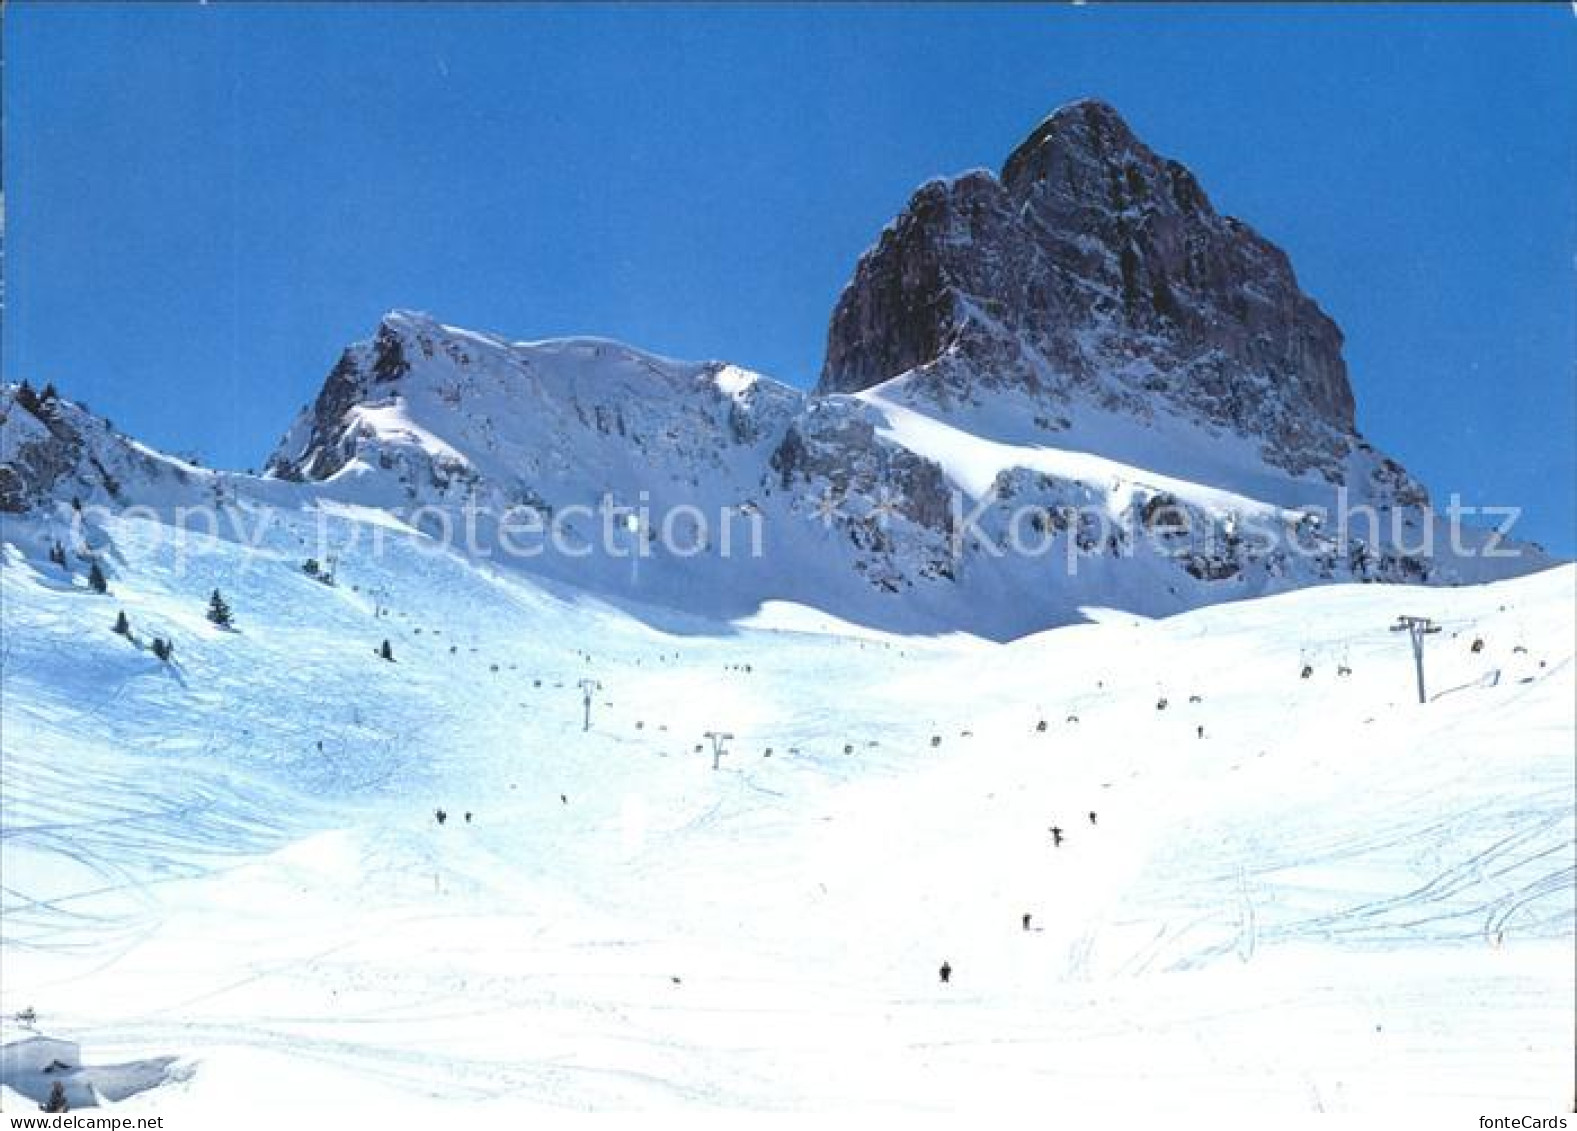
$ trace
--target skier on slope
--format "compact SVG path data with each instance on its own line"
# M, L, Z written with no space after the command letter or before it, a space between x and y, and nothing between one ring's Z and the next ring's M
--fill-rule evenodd
M949 984L952 971L952 967L948 961L944 960L939 969L939 979L942 984Z

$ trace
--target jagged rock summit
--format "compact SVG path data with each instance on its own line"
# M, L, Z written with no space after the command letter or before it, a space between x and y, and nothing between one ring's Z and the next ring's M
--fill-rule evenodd
M860 392L907 373L911 393L943 407L977 402L1005 389L1026 392L1051 407L1082 401L1136 417L1173 413L1255 438L1266 461L1296 474L1313 468L1334 483L1343 479L1342 461L1358 442L1341 331L1300 288L1287 255L1238 219L1219 215L1190 170L1146 147L1111 106L1085 99L1061 108L1041 123L1009 156L998 175L983 170L925 184L860 261L833 314L818 392Z

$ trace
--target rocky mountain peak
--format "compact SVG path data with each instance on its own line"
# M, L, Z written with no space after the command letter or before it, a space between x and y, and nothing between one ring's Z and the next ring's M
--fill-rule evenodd
M1066 105L1041 122L1009 156L999 176L981 172L925 184L859 263L832 316L819 392L857 392L908 373L912 390L942 404L969 403L1006 388L1064 404L1081 399L1122 414L1182 414L1261 441L1267 461L1294 472L1316 469L1335 479L1357 433L1339 328L1300 288L1286 254L1240 221L1219 215L1189 169L1147 147L1113 108L1097 100Z
M1101 166L1117 163L1130 156L1154 159L1155 155L1138 139L1121 115L1111 105L1096 99L1082 99L1060 108L1045 118L1010 155L1003 167L1001 178L1005 184L1016 185L1043 178L1051 166L1077 156Z

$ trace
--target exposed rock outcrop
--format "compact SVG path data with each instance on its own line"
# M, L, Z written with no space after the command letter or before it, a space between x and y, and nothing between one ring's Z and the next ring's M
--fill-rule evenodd
M925 184L859 263L832 316L819 392L856 392L909 372L914 390L942 408L979 401L1004 388L1026 390L1053 403L1079 398L1131 415L1183 414L1257 439L1267 462L1295 473L1315 469L1337 482L1355 437L1354 406L1337 325L1300 289L1287 255L1241 221L1219 215L1189 169L1148 149L1109 105L1083 100L1052 113L1008 158L999 176L983 170Z

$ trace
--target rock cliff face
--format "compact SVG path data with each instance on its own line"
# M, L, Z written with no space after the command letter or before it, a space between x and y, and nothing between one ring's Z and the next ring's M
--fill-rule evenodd
M983 399L1002 389L1027 391L1053 408L1082 399L1128 415L1181 414L1256 439L1267 462L1296 474L1313 468L1335 483L1356 438L1353 400L1337 326L1301 291L1286 255L1239 220L1219 215L1186 167L1152 152L1108 105L1084 100L1054 112L1009 156L999 176L983 171L925 184L859 263L832 316L819 392L858 392L909 372L912 390L944 408Z
M392 320L384 320L371 341L354 344L345 350L325 381L310 409L310 435L318 442L305 452L275 454L269 466L280 478L295 480L328 478L339 471L354 451L354 447L342 433L344 419L356 404L372 397L377 386L392 383L410 369L403 344Z

